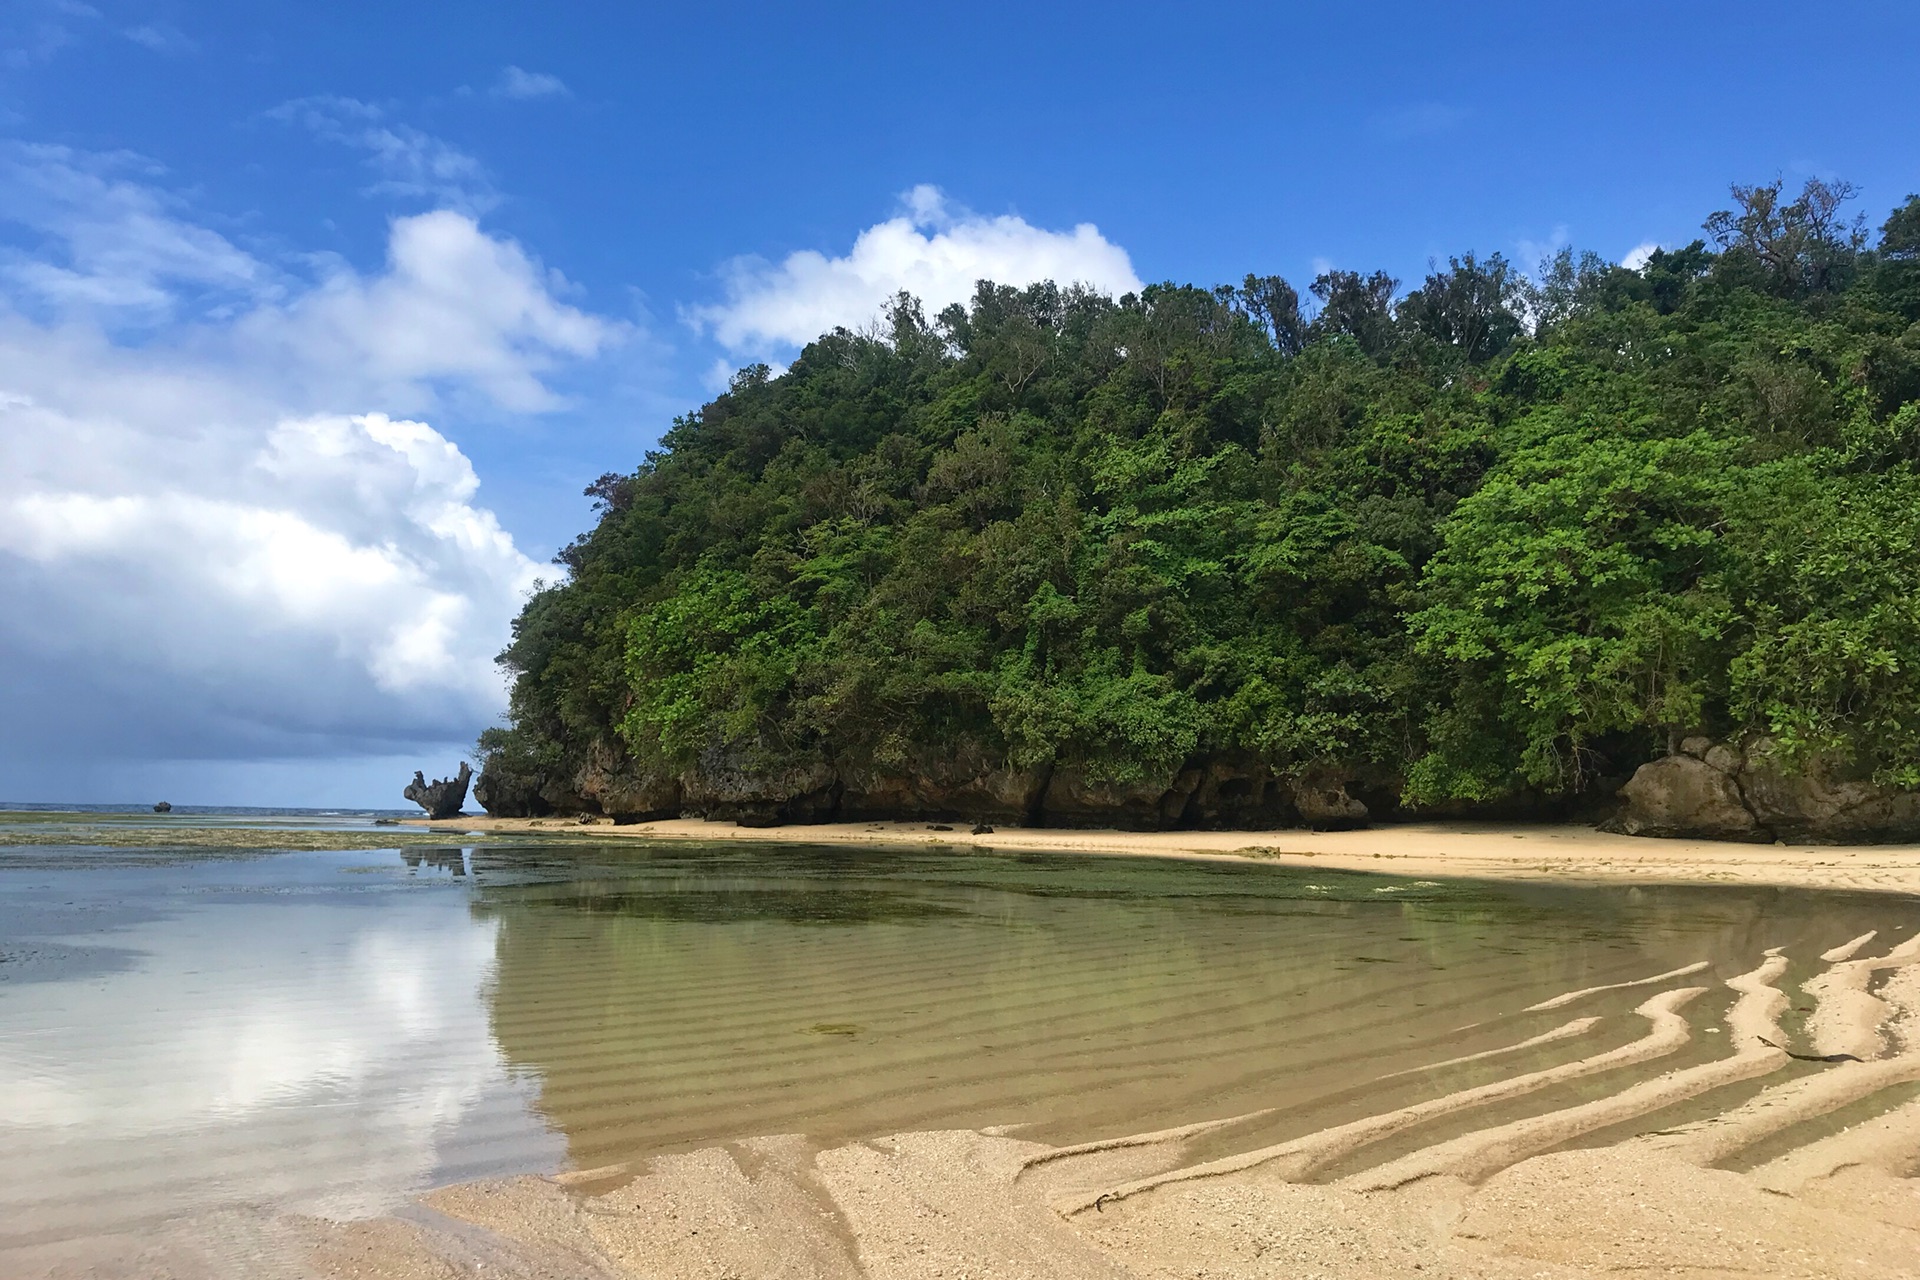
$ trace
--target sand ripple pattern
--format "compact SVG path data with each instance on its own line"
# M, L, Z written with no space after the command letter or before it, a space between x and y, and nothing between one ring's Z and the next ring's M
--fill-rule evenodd
M644 1277L1334 1277L1568 1277L1605 1275L1913 1277L1920 1267L1920 1103L1920 937L1868 955L1869 936L1801 961L1775 947L1718 985L1671 985L1700 965L1610 987L1663 986L1630 1012L1638 1034L1601 1048L1616 1015L1597 1014L1434 1067L1498 1064L1505 1052L1561 1052L1567 1059L1285 1139L1225 1150L1276 1123L1276 1109L1066 1146L1045 1146L1006 1132L918 1132L832 1146L786 1135L565 1178L470 1184L431 1194L412 1216L304 1228L314 1274ZM1796 987L1816 1000L1803 1024L1787 992ZM1587 991L1534 1007L1559 1008Z

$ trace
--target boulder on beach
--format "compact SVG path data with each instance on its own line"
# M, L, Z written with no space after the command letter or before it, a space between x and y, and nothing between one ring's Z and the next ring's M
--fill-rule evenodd
M1817 758L1788 762L1773 738L1757 736L1744 741L1713 743L1704 738L1687 738L1678 753L1643 764L1619 794L1625 804L1606 828L1632 835L1817 843L1857 843L1920 839L1920 794L1876 782L1866 769Z
M1733 776L1691 754L1681 753L1658 759L1641 766L1619 794L1626 803L1612 826L1629 835L1703 838L1758 841L1770 838L1746 806Z

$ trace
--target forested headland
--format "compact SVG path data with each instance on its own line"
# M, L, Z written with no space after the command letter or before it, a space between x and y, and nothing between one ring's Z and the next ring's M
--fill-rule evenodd
M502 660L514 676L509 724L483 735L480 798L495 813L703 814L759 822L876 816L1132 826L1339 824L1425 812L1597 814L1636 768L1694 741L1763 745L1779 768L1898 792L1920 784L1920 196L1877 221L1855 215L1848 185L1738 187L1698 240L1630 267L1563 250L1530 276L1499 255L1453 257L1408 287L1384 274L1329 270L1301 292L1277 276L1210 289L1164 284L1116 299L1061 285L995 286L932 317L903 295L869 331L824 334L778 377L758 365L672 427L636 470L596 481L597 524L560 553L565 576L529 600Z

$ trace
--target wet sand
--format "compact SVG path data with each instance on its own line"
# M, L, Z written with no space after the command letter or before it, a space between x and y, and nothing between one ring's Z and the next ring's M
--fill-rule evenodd
M1628 1045L1226 1159L1194 1161L1196 1146L1258 1122L1257 1114L1057 1148L998 1131L908 1132L826 1147L792 1135L744 1141L605 1170L467 1184L432 1192L405 1213L359 1223L295 1223L313 1273L324 1276L690 1277L1099 1277L1555 1278L1651 1274L1691 1277L1912 1277L1920 1268L1920 1104L1897 1091L1920 1076L1914 981L1883 983L1872 1006L1846 998L1864 973L1916 974L1920 944L1913 939L1833 962L1766 951L1751 970L1707 987L1673 976L1631 1013L1644 1033ZM1466 1131L1369 1166L1367 1153L1389 1136L1577 1077L1591 1081L1585 1100ZM1797 986L1820 1003L1807 1031L1821 1043L1836 1035L1861 1053L1817 1064L1789 1053L1787 972L1797 958L1809 973ZM1605 1083L1624 1062L1673 1056L1711 1034L1719 1053L1619 1088ZM1682 1124L1655 1128L1665 1107L1752 1081L1743 1100ZM1836 1128L1845 1108L1891 1098L1876 1116ZM1563 1039L1583 1037L1597 1018L1563 1028Z
M1201 858L1242 858L1402 876L1562 882L1753 885L1920 894L1920 844L1843 846L1743 844L1700 840L1663 840L1608 834L1583 825L1407 824L1338 833L1300 830L1136 832L1105 830L1003 828L976 836L963 824L893 823L797 824L773 828L745 828L733 823L682 819L619 826L603 819L588 828L566 819L461 818L450 824L411 819L406 825L454 832L577 834L590 829L595 838L754 841L812 844L957 845L1015 851Z

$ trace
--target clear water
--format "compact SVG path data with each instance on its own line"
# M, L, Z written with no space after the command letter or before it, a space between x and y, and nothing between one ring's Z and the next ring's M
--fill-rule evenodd
M504 1172L591 1168L736 1137L800 1131L828 1142L913 1128L1012 1125L1047 1141L1072 1141L1279 1106L1274 1130L1310 1128L1625 1041L1644 1029L1623 1014L1649 991L1606 993L1567 1011L1521 1012L1546 996L1709 961L1703 984L1749 969L1770 945L1802 962L1872 927L1894 938L1920 926L1920 904L1903 899L1742 889L1558 889L1424 882L1265 865L830 847L625 842L320 853L0 847L0 1260L89 1236L137 1240L165 1223L232 1210L374 1214L431 1185ZM1420 1067L1514 1042L1591 1012L1608 1015L1601 1035L1435 1076Z

